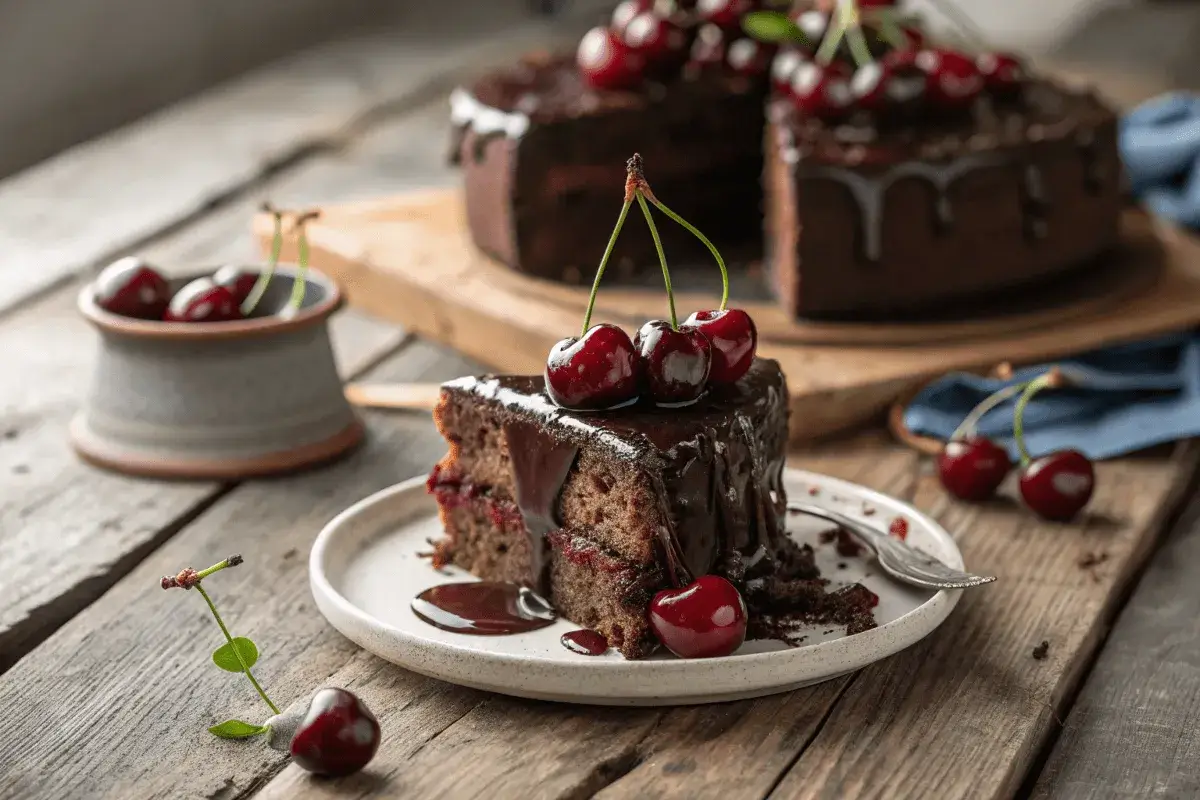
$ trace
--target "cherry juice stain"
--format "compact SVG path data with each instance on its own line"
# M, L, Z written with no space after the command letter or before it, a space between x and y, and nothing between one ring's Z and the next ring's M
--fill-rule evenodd
M458 633L489 636L523 633L550 626L557 619L556 614L546 601L528 588L505 582L480 581L439 585L425 590L412 600L411 607L416 616L427 623L441 629Z
M607 651L609 646L605 637L597 631L581 629L562 634L559 642L567 649L578 654L592 656L598 656L603 654Z

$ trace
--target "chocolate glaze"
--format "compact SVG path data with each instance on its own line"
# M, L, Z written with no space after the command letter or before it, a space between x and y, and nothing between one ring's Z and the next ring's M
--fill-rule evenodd
M527 588L509 583L484 581L436 585L416 596L410 604L415 615L426 622L443 630L475 635L503 635L527 632L550 626L555 620L555 614L546 601Z
M532 422L512 419L505 422L504 429L515 479L516 501L529 536L531 568L535 584L543 593L549 590L549 560L546 553L546 535L561 527L557 506L561 489L577 457L579 447L568 442L557 441Z
M581 629L562 634L559 642L567 649L580 655L596 656L604 654L609 649L609 644L603 635L595 631L585 629Z
M715 571L739 581L749 574L769 574L786 535L782 522L786 500L782 484L787 414L786 388L777 362L760 359L737 385L709 393L703 400L683 411L640 405L612 412L588 413L569 411L554 405L544 393L543 378L514 376L463 378L444 385L446 391L469 392L494 402L505 411L510 447L519 501L537 551L544 554L543 536L558 522L551 498L558 498L578 449L595 448L606 457L637 470L652 489L659 508L658 546L674 585L685 585L694 576Z

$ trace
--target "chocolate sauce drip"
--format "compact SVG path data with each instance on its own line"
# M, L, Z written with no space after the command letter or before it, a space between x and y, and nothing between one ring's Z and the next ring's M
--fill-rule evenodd
M412 600L411 608L418 618L440 629L472 635L503 635L527 632L550 626L557 617L545 600L527 588L508 583L483 581L439 585L427 589Z
M563 634L560 638L560 643L567 649L578 654L592 656L598 656L607 652L609 646L605 637L596 631L584 629L580 629Z
M1082 130L1077 138L1077 142L1083 162L1084 177L1085 187L1089 194L1096 195L1102 194L1107 178L1105 167L1101 160L1095 137L1095 131L1089 128Z
M1045 190L1042 172L1035 164L1029 164L1023 169L1021 184L1021 201L1026 237L1035 240L1044 239L1048 233L1048 227L1046 216L1049 206L1049 201Z
M547 592L549 588L549 561L546 551L546 535L561 528L557 506L563 485L574 464L578 454L578 446L556 440L534 423L516 420L510 420L504 424L504 432L512 465L517 505L522 515L529 540L530 563L534 582L540 591Z

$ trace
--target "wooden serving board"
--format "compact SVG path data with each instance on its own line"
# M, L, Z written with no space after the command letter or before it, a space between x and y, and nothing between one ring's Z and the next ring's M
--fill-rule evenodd
M760 354L778 359L787 375L793 403L793 440L811 440L876 419L894 400L921 383L953 369L987 369L1002 361L1032 364L1096 347L1200 324L1200 241L1160 227L1136 210L1126 214L1123 252L1076 293L996 316L909 324L837 323L821 324L792 322L774 305L762 302L738 303L752 312L760 330ZM308 226L313 265L339 280L353 304L509 373L539 373L552 343L578 331L588 289L521 276L477 252L465 228L460 191L442 188L323 209L320 219ZM618 323L632 333L643 320L661 316L665 304L661 288L632 289L603 287L594 320ZM716 295L684 293L676 297L682 317L694 309L716 307ZM270 243L271 221L261 216L254 225L265 253ZM295 241L287 241L283 258L295 258Z

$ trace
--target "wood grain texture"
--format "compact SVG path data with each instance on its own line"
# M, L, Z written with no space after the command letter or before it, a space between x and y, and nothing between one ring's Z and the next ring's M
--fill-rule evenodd
M444 452L444 444L426 415L371 415L368 445L331 469L289 479L243 484L164 545L0 679L0 702L11 710L13 723L0 727L0 797L24 800L67 797L241 797L282 767L285 757L260 744L215 741L204 727L231 717L262 721L268 714L245 680L214 668L208 655L222 640L198 595L158 588L158 577L186 566L204 567L235 551L243 554L247 563L205 583L235 634L253 638L263 652L255 674L280 704L313 691L353 657L357 648L328 627L313 605L307 583L306 554L319 529L338 512L367 494L426 469ZM416 344L388 360L371 374L382 379L445 379L473 368L441 352L432 357ZM354 679L373 686L379 710L397 702L390 688L410 686L410 714L455 715L438 701L438 690L422 686L415 677L369 677L370 666Z
M0 311L81 272L102 265L112 255L156 235L314 151L337 149L379 116L447 92L461 76L535 46L572 36L597 5L593 0L573 5L572 15L551 22L531 17L522 5L510 2L430 7L396 26L301 53L62 154L0 184L0 246L7 255L0 267Z
M1131 458L1098 465L1098 492L1082 521L1066 526L1041 523L1017 508L1010 495L984 507L949 502L933 475L922 478L915 504L937 517L956 536L967 563L1001 577L986 589L965 593L956 611L936 633L907 651L861 671L812 742L780 782L772 797L903 798L1005 798L1013 795L1040 750L1117 610L1123 590L1152 548L1165 517L1177 503L1197 463L1197 446L1181 443L1170 460L1152 457ZM1104 564L1084 569L1079 563L1090 553L1105 553ZM1046 660L1033 659L1031 651L1043 640L1050 642Z
M1200 595L1195 590L1195 576L1200 568L1200 501L1194 497L1163 547L1158 551L1118 619L1067 718L1063 730L1031 796L1036 798L1089 799L1162 797L1167 798L1200 798L1200 745L1195 734L1200 727Z

